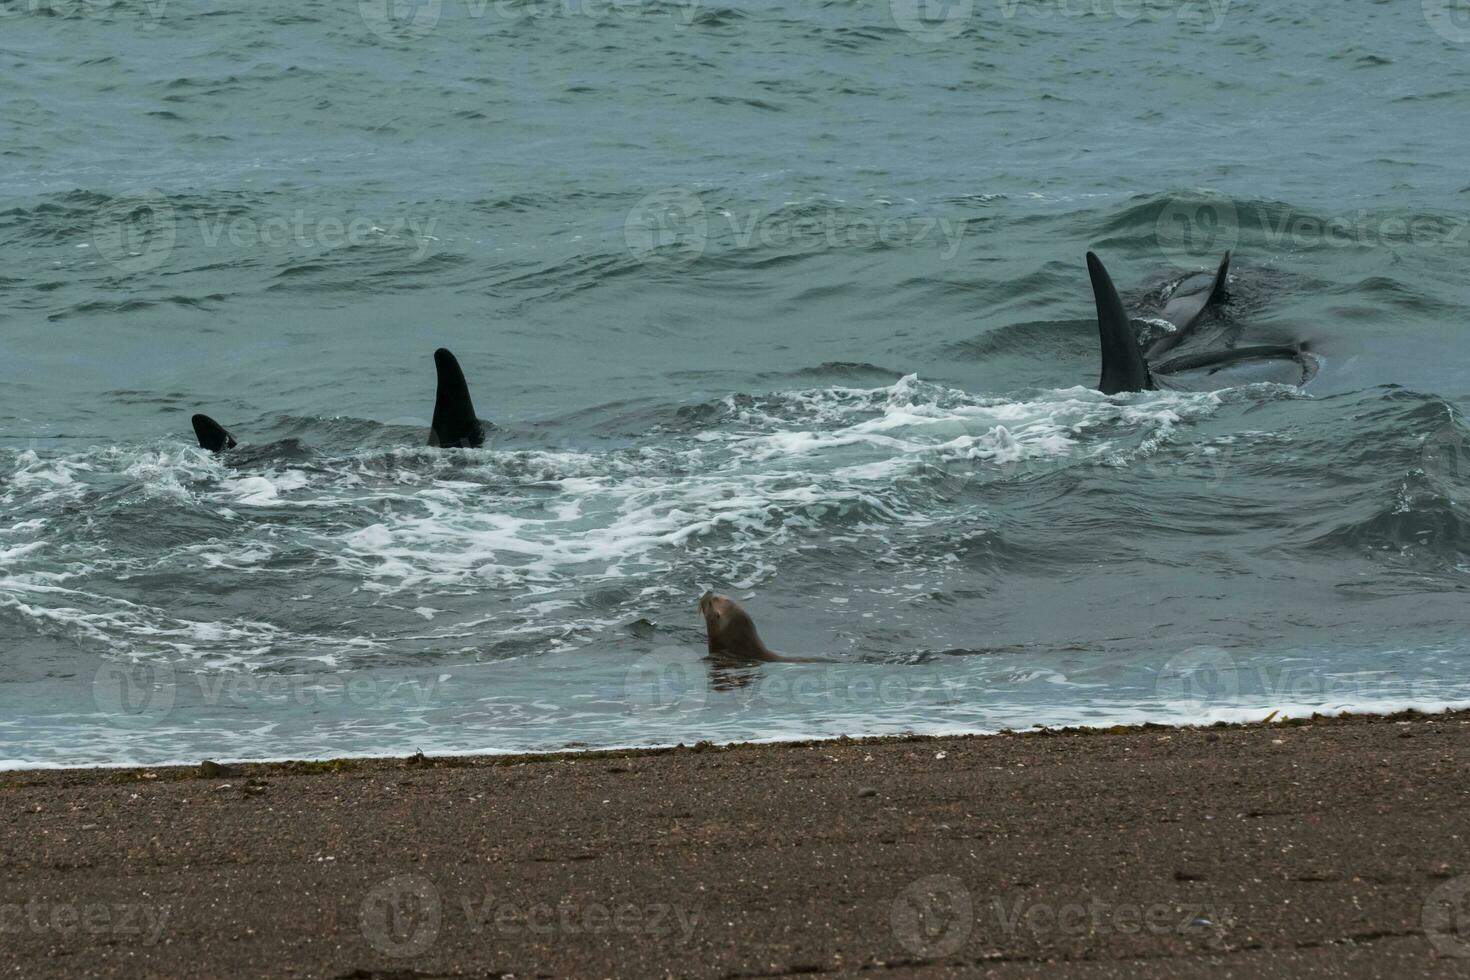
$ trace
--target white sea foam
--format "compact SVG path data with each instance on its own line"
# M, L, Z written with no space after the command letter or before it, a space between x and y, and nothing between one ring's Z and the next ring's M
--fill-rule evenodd
M821 561L823 547L847 547L896 578L867 586L867 596L890 595L887 626L906 630L958 560L918 536L933 528L939 542L954 541L955 510L938 502L1030 466L1036 475L1103 462L1124 466L1181 438L1180 431L1219 409L1215 395L1166 392L1110 397L1082 388L1035 392L1020 398L978 397L908 376L887 387L801 390L727 402L709 423L605 451L490 447L467 454L409 448L252 463L178 447L111 447L58 456L15 453L0 495L22 517L0 537L0 613L102 662L145 663L264 677L287 666L379 671L385 665L491 662L543 666L561 650L619 650L630 622L661 602L689 608L691 593L712 583L747 594L781 578L793 563ZM369 736L379 746L409 738L426 748L461 751L507 743L522 749L556 747L569 730L590 744L618 743L634 737L607 713L627 710L619 693L589 688L580 663L562 689L526 686L527 700L495 703L491 728L464 723L463 741L435 742L439 722L410 716ZM720 720L697 732L638 728L638 739L815 737L840 724L849 732L906 730L922 719L843 712L824 722L768 714L755 730ZM311 754L286 728L253 722L249 755ZM111 752L149 754L174 739L172 727L149 742L114 743ZM1055 690L1089 686L1048 668L1026 682ZM320 743L337 755L350 750L360 718ZM979 498L966 507L964 536L986 533ZM179 744L207 745L207 723L178 728ZM929 721L983 731L986 721L964 708L958 717ZM478 710L470 703L439 707L457 716ZM512 737L507 718L531 728ZM579 715L589 698L607 707ZM229 739L246 738L231 718ZM88 514L86 527L62 514Z

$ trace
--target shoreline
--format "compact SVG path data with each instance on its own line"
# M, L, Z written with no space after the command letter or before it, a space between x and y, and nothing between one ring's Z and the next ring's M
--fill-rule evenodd
M1393 704L1380 711L1353 708L1325 712L1318 710L1307 716L1291 716L1279 710L1266 711L1259 719L1240 721L1215 720L1190 723L1123 722L1092 725L1036 726L1032 728L979 731L912 732L852 736L844 734L807 738L780 738L723 742L702 740L690 744L620 745L605 747L566 747L541 751L497 750L435 754L415 753L433 765L506 764L562 758L632 757L682 751L722 750L739 748L756 749L781 746L806 747L828 744L885 744L947 739L980 739L1040 735L1082 735L1157 730L1192 731L1246 729L1267 725L1290 727L1339 721L1416 719L1461 716L1470 717L1470 704L1456 700L1430 710ZM173 761L149 764L131 762L74 764L22 763L0 760L0 782L9 774L44 772L63 773L196 770L205 757L197 761ZM222 755L209 757L209 761L244 767L286 767L332 763L345 765L403 762L414 755L365 753L323 757L240 758Z
M847 735L731 741L701 740L690 744L618 745L603 747L566 747L536 751L509 750L433 753L415 752L430 761L450 765L470 765L478 762L542 760L561 757L588 757L659 754L673 751L838 744L908 742L941 739L979 739L1034 735L1119 733L1124 731L1234 729L1271 725L1292 726L1329 723L1335 720L1425 718L1463 715L1470 719L1470 703L1455 700L1429 709L1392 703L1379 712L1358 707L1294 716L1278 709L1266 711L1257 719L1186 722L1124 721L1110 724L1046 726L1040 725L1025 729L970 730L862 735ZM220 755L192 761L94 763L72 764L34 763L15 764L15 760L0 760L0 781L10 774L36 772L98 772L140 770L195 770L204 759L241 766L279 767L326 762L350 764L403 761L413 755L370 753L348 755L252 758Z
M1469 893L1470 712L1321 718L1210 727L1042 730L983 736L927 736L493 756L233 763L207 776L194 767L23 770L0 775L0 855L8 886L0 900L0 963L23 975L403 977L518 975L753 977L900 969L907 975L1036 975L1063 961L1085 976L1426 974L1470 976L1470 923L1456 911Z

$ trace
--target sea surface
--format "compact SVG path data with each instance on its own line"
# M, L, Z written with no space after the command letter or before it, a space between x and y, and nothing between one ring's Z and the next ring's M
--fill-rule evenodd
M710 3L699 0L0 0L0 767L571 748L1226 719L1470 704L1470 343L1470 9L1458 0L1340 4L1226 0L1000 0ZM1233 249L1229 296L1193 342L1205 349L1296 343L1303 356L1166 378L1164 391L1103 397L1085 251L1100 253L1147 337L1170 290ZM827 662L723 667L706 661L697 598L710 588L741 600L773 649ZM481 450L426 449L437 346L456 351L492 436ZM220 419L243 444L220 458L197 449L188 420L198 410Z

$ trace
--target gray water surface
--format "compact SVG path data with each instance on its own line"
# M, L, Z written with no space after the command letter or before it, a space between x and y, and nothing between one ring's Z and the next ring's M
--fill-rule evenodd
M215 3L0 0L0 763L10 766L568 747L1223 718L1470 703L1464 597L1470 582L1470 384L1470 177L1466 173L1470 32L1449 3L1298 6L1258 2L857 4L630 2ZM1174 378L1160 393L1098 395L1097 331L1083 253L1102 254L1146 334L1174 283L1234 250L1229 302L1206 321L1202 345L1303 344L1308 372L1277 362ZM705 661L696 598L709 587L741 598L772 647L835 662L722 670ZM479 451L424 449L438 345L457 352L493 438ZM188 416L207 411L246 443L222 459L195 449Z

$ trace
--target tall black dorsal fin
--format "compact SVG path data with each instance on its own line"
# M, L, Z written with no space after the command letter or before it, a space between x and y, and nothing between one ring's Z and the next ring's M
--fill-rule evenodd
M1087 261L1097 309L1102 364L1099 390L1107 395L1156 389L1147 364L1137 342L1130 320L1113 283L1104 266L1094 253L1087 252Z
M192 417L192 424L200 447L213 452L219 452L237 447L237 441L230 433L209 416L195 413Z
M478 448L484 443L484 429L476 415L463 373L455 356L445 348L439 348L434 354L437 376L437 393L429 440L429 446L449 448Z

